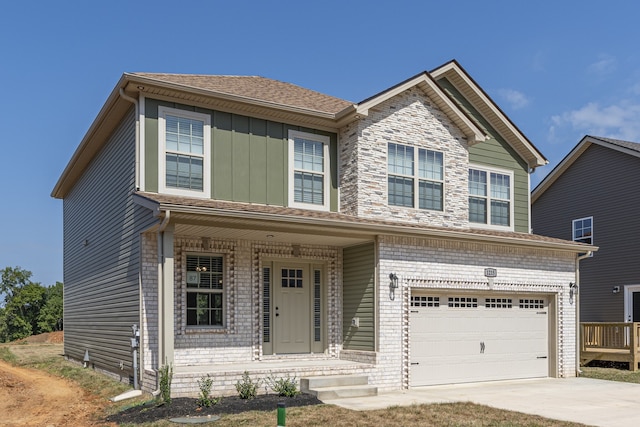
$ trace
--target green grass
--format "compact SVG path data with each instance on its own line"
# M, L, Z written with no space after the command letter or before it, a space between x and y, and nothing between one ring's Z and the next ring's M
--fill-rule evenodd
M287 409L286 426L291 427L302 427L325 426L346 427L356 426L360 427L397 425L406 427L441 426L489 426L493 427L522 426L558 426L563 427L582 426L578 424L547 419L539 416L507 411L469 403L454 403L450 404L415 405L371 411L354 411L330 405L320 405ZM53 375L69 379L94 395L106 400L131 388L107 377L67 361L61 356L62 346L58 345L28 344L30 345L0 345L0 358L16 365L43 370ZM207 426L242 426L271 427L275 425L277 420L276 411L250 411L241 414L233 415L224 415L219 421L200 425ZM139 398L108 405L96 416L100 418L144 403L152 399L148 394ZM122 424L123 427L172 427L180 425L167 421L141 424Z
M603 367L581 367L582 373L580 376L588 378L634 383L640 384L640 370L636 371L632 371L610 367L605 368Z

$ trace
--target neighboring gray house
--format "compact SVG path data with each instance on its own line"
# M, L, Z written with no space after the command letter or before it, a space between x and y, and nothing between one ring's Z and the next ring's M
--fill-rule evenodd
M363 374L379 389L397 389L434 384L535 377L573 377L576 372L576 309L571 284L576 282L577 254L596 248L583 244L530 234L529 172L547 161L455 60L428 72L420 73L357 104L275 80L258 77L126 73L121 77L51 193L64 201L65 355L94 367L125 379L133 375L130 343L131 325L141 326L139 362L142 389L157 390L159 366L174 363L173 395L197 394L197 379L210 373L218 393L234 393L234 384L246 369L253 376Z
M640 209L640 182L637 174L640 170L640 144L626 141L586 135L572 150L544 179L532 192L532 223L534 233L592 244L600 248L592 257L582 260L580 266L580 320L584 322L615 322L640 321L640 265L636 256L640 247L633 238Z

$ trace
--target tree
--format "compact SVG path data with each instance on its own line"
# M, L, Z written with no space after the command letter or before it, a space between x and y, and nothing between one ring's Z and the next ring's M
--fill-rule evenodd
M4 294L4 305L0 310L0 342L12 341L35 334L61 329L63 284L59 282L49 288L44 287L39 283L35 283L30 280L32 273L19 267L5 267L1 272L0 292Z
M63 308L63 282L57 282L54 286L47 288L46 300L44 305L40 311L38 318L38 327L41 332L49 332L62 330Z

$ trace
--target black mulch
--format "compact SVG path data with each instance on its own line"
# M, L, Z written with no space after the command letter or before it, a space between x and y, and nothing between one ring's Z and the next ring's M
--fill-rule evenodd
M241 399L237 396L223 397L217 404L210 407L199 407L196 398L173 398L169 405L151 402L141 406L132 407L121 412L107 417L106 421L118 423L139 423L150 422L178 417L235 414L250 411L268 411L277 410L277 403L284 403L286 407L309 406L323 403L315 397L308 394L300 394L294 397L284 397L273 394L259 395L253 399Z

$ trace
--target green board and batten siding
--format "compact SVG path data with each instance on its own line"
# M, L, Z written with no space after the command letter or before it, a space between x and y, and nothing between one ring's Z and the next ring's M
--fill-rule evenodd
M153 192L158 192L158 107L162 106L207 114L211 116L212 139L211 162L211 178L212 198L218 200L256 203L280 206L288 206L288 130L294 130L328 136L330 140L330 181L330 211L337 211L338 205L337 174L337 134L294 126L276 122L223 112L202 109L169 102L147 99L145 105L145 190Z
M499 134L481 115L453 86L445 77L437 81L445 90L451 96L457 101L459 106L465 110L492 138L486 141L469 147L469 162L472 164L513 171L514 175L514 231L529 233L529 190L528 165Z
M343 348L347 350L375 351L375 245L374 242L343 249ZM359 327L351 326L352 320L355 316L359 318Z
M126 376L132 374L132 360L130 343L131 325L140 323L139 298L139 281L141 257L139 233L157 221L149 210L134 204L131 195L135 188L135 121L133 107L114 131L107 143L92 161L64 200L64 327L65 333L64 354L78 360L83 360L86 349L92 365Z

